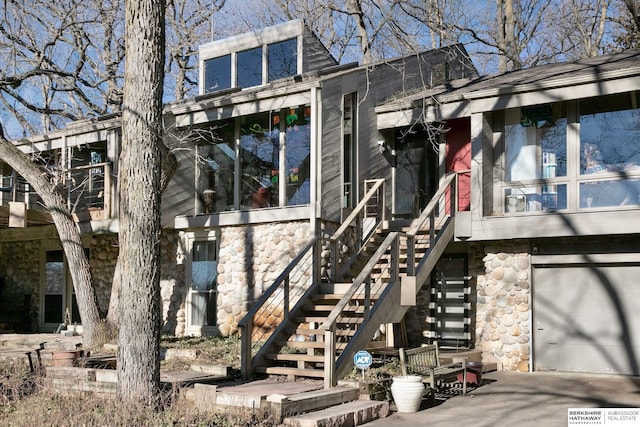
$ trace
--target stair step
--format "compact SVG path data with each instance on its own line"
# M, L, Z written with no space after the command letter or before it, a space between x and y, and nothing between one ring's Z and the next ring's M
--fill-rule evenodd
M316 294L311 296L311 300L315 302L324 301L334 301L332 300L339 301L345 294ZM364 295L354 295L353 300L364 300ZM380 293L372 293L370 296L371 299L376 299L380 297Z
M331 312L335 308L335 304L310 304L304 308L311 312ZM364 309L362 305L348 304L343 311L354 313L363 312Z
M314 336L324 336L324 331L316 329L311 329L300 328L296 329L288 329L284 332L291 335ZM339 329L335 331L337 336L348 336L353 335L356 331Z
M276 343L281 347L298 348L311 348L324 349L324 342L320 341L280 341ZM339 351L346 347L346 343L336 343L336 347Z
M306 369L287 367L256 367L255 372L273 375L288 375L304 377L317 378L324 378L324 369Z
M294 320L299 323L323 323L327 319L327 315L310 315L308 316L295 317ZM340 316L338 322L339 323L362 323L364 313L358 313L348 312L345 314L349 317ZM344 319L344 321L340 321L340 319Z
M285 354L270 354L266 355L266 359L281 361L293 361L316 362L324 362L324 355L313 355L298 353L287 353Z
M389 402L375 401L355 400L350 402L317 411L286 418L283 421L283 426L311 427L330 426L358 426L372 421L378 419L387 417L389 414Z
M325 389L310 391L287 396L281 395L272 395L267 397L267 401L269 401L277 423L279 426L283 421L283 416L290 416L293 414L301 414L324 409L331 406L338 405L348 402L358 400L360 393L358 387L348 386L340 386L329 389Z

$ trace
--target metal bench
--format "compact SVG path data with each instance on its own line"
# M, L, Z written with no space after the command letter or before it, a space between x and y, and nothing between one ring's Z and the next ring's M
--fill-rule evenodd
M462 372L463 395L466 395L467 384L466 369L466 359L445 364L441 364L439 356L439 351L437 341L433 344L409 349L399 348L400 363L403 375L417 375L422 376L424 383L429 384L430 388L437 389L442 382L458 381L457 375Z

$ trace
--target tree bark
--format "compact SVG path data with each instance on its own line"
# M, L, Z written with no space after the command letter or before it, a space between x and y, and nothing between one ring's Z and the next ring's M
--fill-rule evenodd
M89 264L83 248L80 232L67 206L66 199L39 166L32 160L30 156L24 153L4 137L0 128L0 158L8 164L19 174L30 183L43 201L54 222L65 254L72 280L83 327L83 345L85 349L90 349L95 345L107 339L104 324L101 320L94 288L93 288Z
M119 240L120 286L118 357L118 397L126 404L156 405L159 387L160 298L160 145L162 141L162 98L164 55L164 0L127 0L125 4L126 14L125 28L126 52L123 111L123 136L119 178L121 197L119 218L120 228Z

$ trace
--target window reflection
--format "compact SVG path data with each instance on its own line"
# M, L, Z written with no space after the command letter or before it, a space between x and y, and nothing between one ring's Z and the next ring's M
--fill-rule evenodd
M592 208L639 204L639 180L630 178L640 173L640 111L635 107L635 93L615 95L583 100L580 104L580 175L590 181L580 183L580 208Z
M205 83L204 92L206 93L231 88L231 55L226 55L221 57L209 59L204 62L204 69Z
M581 173L586 175L609 172L625 173L630 172L640 172L640 110L631 108L631 100L628 94L626 104L621 97L604 97L610 100L610 104L601 100L597 103L625 109L614 111L589 112L595 108L594 101L584 101L581 105L581 113L584 109L586 113L580 115L580 148Z
M240 146L241 176L241 208L264 208L278 205L279 148L279 131L278 127L279 113L273 112L252 115L244 118L241 128Z
M310 154L311 150L310 143L310 106L303 106L295 109L290 109L286 117L286 161L287 199L286 206L296 205L307 204L310 202Z
M237 53L237 87L244 88L261 85L262 83L262 47L255 48Z
M235 160L234 127L232 121L215 124L212 130L203 130L203 141L197 148L197 163L198 167L197 184L201 207L201 212L210 213L232 210L234 206L234 168Z
M297 39L291 39L280 42L271 44L268 47L268 80L271 81L282 78L293 76L298 74L297 67Z

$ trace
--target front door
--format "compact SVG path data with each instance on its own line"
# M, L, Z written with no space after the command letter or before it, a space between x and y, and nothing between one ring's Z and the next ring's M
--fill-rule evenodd
M449 130L446 134L446 160L447 172L458 172L458 178L457 191L458 199L458 211L466 211L470 210L471 196L471 182L470 178L471 158L470 119L460 119L446 122Z
M425 132L419 132L400 138L396 141L396 164L394 218L416 218L426 206L437 187L438 156L436 146Z

